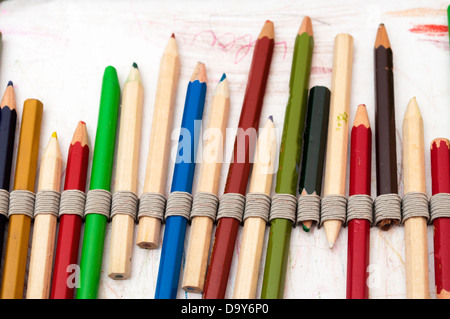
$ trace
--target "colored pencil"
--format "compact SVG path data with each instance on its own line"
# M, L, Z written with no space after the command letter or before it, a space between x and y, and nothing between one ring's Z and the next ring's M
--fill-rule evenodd
M34 219L33 234L31 248L29 269L27 287L27 299L48 299L50 295L51 279L57 222L57 216L45 212L36 215ZM38 191L53 191L60 192L62 160L56 132L54 132L42 156L40 166L38 187Z
M27 260L28 247L31 223L31 219L28 215L10 215L3 272L1 294L1 299L22 299ZM19 142L16 164L16 168L13 189L34 192L35 188L35 183L41 124L43 109L43 105L40 101L33 99L28 99L24 103Z
M434 250L434 261L435 279L436 295L438 299L450 299L450 235L450 218L441 218L434 219L433 224L434 234L433 238ZM443 138L433 139L430 147L431 159L432 193L434 195L441 193L450 193L450 140Z
M205 192L217 195L223 158L223 151L230 104L228 81L224 73L214 93L205 133L209 133L205 141L203 151L203 159L200 168L197 192ZM191 218L190 237L189 239L182 284L182 288L189 292L201 293L203 290L213 226L214 219L206 216L196 216Z
M75 214L64 214L60 216L58 235L53 272L51 294L50 299L73 299L75 288L77 278L73 278L75 269L68 268L78 264L78 256L82 222L82 217ZM86 181L89 158L89 154L88 135L85 122L79 121L69 147L64 184L64 190L77 190L85 192L86 186Z
M312 25L309 17L305 17L303 20L295 39L294 50L289 89L289 98L285 114L279 159L279 167L277 173L275 190L276 194L284 194L297 195L298 169L300 163L306 112L309 82L314 43ZM284 286L287 264L287 259L291 232L293 224L289 219L277 218L271 221L264 271L261 295L261 299L279 299L283 297Z
M116 69L109 65L104 71L99 111L92 166L90 185L90 190L100 189L110 191L111 180L114 156L118 115L120 99L120 89ZM84 235L81 254L79 287L76 294L77 299L96 299L97 297L100 278L107 218L106 216L99 214L93 213L86 215L85 220Z
M167 168L169 161L170 147L175 99L180 69L180 59L175 38L173 33L169 40L161 60L153 114L150 142L143 191L145 193L157 193L165 195L166 191L166 184ZM136 241L139 248L154 249L159 248L161 220L157 218L144 216L139 218L138 232Z
M338 195L345 196L348 141L348 131L349 127L348 120L350 108L350 101L353 55L353 37L348 34L338 34L335 38L330 106L326 155L323 196ZM332 219L323 221L323 225L327 240L330 248L333 248L340 231L342 224L341 220Z
M368 299L368 288L367 284L368 274L367 269L369 265L370 247L370 220L359 218L355 218L348 221L348 239L347 262L347 290L346 295L347 299ZM350 168L349 189L349 196L358 195L367 195L371 196L371 167L372 145L372 134L369 119L365 105L359 105L356 114L351 133Z
M238 141L244 139L247 130L256 132L258 126L270 67L274 46L274 27L272 21L266 21L256 41L241 113L238 126L238 133L235 140L233 159L229 167L224 193L237 193L245 196L249 177L251 164L249 160L254 151L250 149L250 143L245 142L245 146L237 152ZM204 289L203 298L210 299L223 299L225 295L230 267L232 260L237 233L240 223L238 219L227 217L219 218L216 228L210 260L210 263L208 267Z
M308 103L305 126L303 137L303 144L299 184L298 190L301 196L314 194L321 197L322 189L322 185L323 173L328 126L330 97L331 92L328 88L321 86L316 86L311 88ZM312 221L302 221L303 231L309 232L312 225Z
M259 217L248 217L244 223L235 283L233 295L233 299L255 299L264 240L266 227L266 220ZM256 150L256 159L253 165L249 193L260 193L270 196L271 192L272 182L276 152L276 143L275 128L272 117L269 117L258 139Z
M200 133L200 121L202 120L207 84L205 64L198 62L188 86L181 126L182 130L180 135L179 146L184 145L181 156L178 151L172 181L171 192L184 192L191 193L195 167L197 145ZM188 220L182 216L168 216L166 221L155 294L155 299L175 299L177 293L185 235ZM189 141L188 146L190 151L185 149L187 141ZM186 160L185 153L191 155ZM185 136L187 131L190 136Z
M377 196L394 193L398 193L397 172L396 138L395 117L394 83L393 76L393 55L389 40L384 24L380 24L376 37L374 53L375 59L375 128L376 154L376 168L377 190ZM387 219L380 222L378 226L384 230L388 230L395 221Z
M134 62L123 88L118 145L115 179L115 191L128 191L137 195L137 187L141 125L143 102L143 87L138 67ZM116 214L112 219L112 227L108 269L108 276L113 279L126 279L130 277L133 238L134 232L135 219L130 215L126 214Z
M0 104L0 188L9 192L10 190L13 154L15 137L17 116L15 96L13 83L10 81L8 84ZM0 255L3 255L3 242L5 231L5 227L8 221L7 215L0 215Z
M424 144L424 134L423 119L417 103L416 98L412 98L409 102L403 121L403 175L404 193L405 195L411 192L417 192L426 193L425 153ZM429 298L428 259L427 230L427 223L428 221L426 217L411 217L404 220L405 239L406 296L410 299L420 299Z

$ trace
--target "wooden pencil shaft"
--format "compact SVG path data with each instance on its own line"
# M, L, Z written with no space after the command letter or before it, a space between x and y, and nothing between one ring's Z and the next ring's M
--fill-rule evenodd
M266 225L266 221L257 217L249 217L244 223L242 239L240 250L241 252L238 265L233 295L233 299L253 299L257 298L256 294L258 278L263 247Z
M239 298L252 299L256 298L256 288L259 272L263 245L266 225L266 221L258 217L248 217L244 224L240 254L235 282L233 298ZM270 196L273 176L276 151L276 139L274 129L274 124L272 119L268 119L258 139L256 151L256 159L253 165L251 181L250 184L249 193L260 193Z
M211 109L207 122L207 129L210 133L205 142L203 157L200 169L197 192L205 192L217 195L218 191L223 153L222 155L225 138L226 127L228 120L230 102L227 79L223 79L216 89L211 105ZM192 219L191 225L190 236L186 258L182 286L186 291L199 293L203 291L203 288L207 265L213 224L213 220L208 217L197 216Z
M406 277L407 298L429 298L428 260L427 233L427 220L423 217L411 217L406 220L404 224L405 230L405 245ZM425 177L424 131L423 124L423 120L416 102L415 98L411 98L403 122L403 145L404 193L415 192L426 192Z
M178 83L180 68L180 60L175 39L171 37L161 60L153 114L151 133L143 192L153 192L165 194L167 170L167 166L169 162L170 146L170 136L172 128L175 97ZM153 249L157 248L159 245L161 223L159 219L150 217L142 217L139 222L137 238L137 244L140 248Z
M51 281L57 220L56 216L49 214L38 214L34 219L33 236L31 249L29 270L27 288L27 299L48 299L50 295ZM61 169L62 164L58 141L55 134L50 140L41 160L38 187L38 191L60 191Z
M332 83L330 103L329 120L327 143L327 154L325 168L324 186L323 195L345 195L345 188L347 164L348 134L348 123L349 115L353 52L353 38L347 34L339 34L335 39L333 65Z
M5 256L1 294L2 299L22 298L26 267L29 237L31 222L31 218L25 215L13 215L10 217ZM26 190L34 192L35 181L41 122L43 110L43 106L41 102L37 100L29 99L24 102L23 112L17 157L14 184L14 190Z
M133 65L123 89L119 134L118 139L118 147L116 163L116 174L115 191L128 191L137 194L137 189L140 139L141 133L141 124L143 104L143 88L140 75L137 66ZM134 230L134 220L131 216L117 214L112 219L112 225L111 242L109 254L108 272L108 276L113 279L126 279L130 276L131 266L131 258Z

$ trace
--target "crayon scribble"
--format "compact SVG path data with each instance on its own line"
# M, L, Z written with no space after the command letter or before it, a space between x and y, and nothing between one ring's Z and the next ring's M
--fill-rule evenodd
M413 28L409 29L410 32L418 34L424 34L428 36L446 36L448 33L448 26L444 25L426 24L422 24L424 25L415 25Z
M215 48L215 46L219 47L222 51L227 52L233 49L237 50L236 51L234 61L235 65L239 63L250 53L256 42L256 40L252 40L252 35L248 34L241 36L237 37L233 34L228 32L220 35L217 35L214 31L209 29L210 30L204 30L194 35L194 36L191 42L191 46L196 41L199 36L208 35L210 36L210 46ZM274 42L275 47L279 46L283 46L283 60L286 56L287 50L287 44L284 40L280 42Z

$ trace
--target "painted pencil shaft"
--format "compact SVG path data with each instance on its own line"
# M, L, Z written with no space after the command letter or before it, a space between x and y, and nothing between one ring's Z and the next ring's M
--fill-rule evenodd
M166 195L166 185L167 167L169 162L170 146L173 119L174 105L180 70L180 59L175 38L174 36L169 39L168 44L161 59L158 82L156 93L153 115L150 141L143 193L150 192ZM138 233L136 243L140 248L151 249L155 249L159 247L161 220L153 217L143 216L139 218Z
M441 218L435 218L433 222L434 234L433 238L434 248L434 258L435 280L436 294L438 299L450 299L450 238L448 235L450 232L450 218ZM430 151L432 182L432 196L442 193L450 193L450 141L445 138L437 138L432 141Z
M2 282L1 299L19 299L23 298L23 292L27 258L28 246L31 223L31 217L24 215L11 215L9 222ZM43 105L39 100L29 99L24 102L18 153L16 164L16 169L13 189L34 192L40 133Z
M289 99L286 108L279 158L279 167L277 173L275 190L276 194L288 194L297 197L298 168L300 164L305 119L314 42L310 17L305 17L296 36L289 88ZM293 222L287 219L277 218L271 221L270 227L268 249L266 253L266 258L261 295L262 299L274 299L283 297L284 286L287 263L287 256Z
M299 183L298 191L301 197L303 195L313 194L321 196L322 192L322 185L324 162L327 137L330 97L331 92L328 88L320 86L311 87L308 103L304 133L303 134L303 144ZM312 225L312 221L302 221L304 231L309 231Z
M79 244L80 240L82 223L82 216L75 214L66 214L60 210L60 217L57 242L52 280L51 299L73 299L77 279L74 275L75 267L78 263ZM88 135L85 122L79 121L70 144L67 159L64 186L64 190L77 190L85 193L89 154Z
M103 77L98 119L94 150L90 184L90 190L94 190L98 189L110 191L113 164L115 147L117 123L120 99L120 89L116 69L109 65L105 70ZM76 295L77 299L96 299L98 292L103 254L105 232L108 217L97 213L88 213L85 218L85 224L80 263L80 286L77 290Z
M13 84L10 80L8 84L0 104L0 189L6 191L10 191L11 178L14 147L16 128L17 115L14 88ZM5 210L5 215L0 214L0 255L3 256L3 244L5 229L8 219Z
M395 115L394 83L393 72L393 55L388 36L387 35L385 26L381 24L378 29L375 45L374 55L375 63L375 120L376 162L377 196L387 194L398 193L397 176L396 134ZM386 219L379 222L378 225L382 230L387 230L394 224L399 222L390 219Z
M203 114L204 105L207 86L206 81L206 70L204 64L199 62L196 67L193 75L188 85L181 127L181 135L179 141L179 149L182 148L182 152L178 152L173 175L171 192L182 192L191 193L195 168L196 152L199 137L200 124ZM187 220L184 216L173 215L166 218L165 228L159 268L155 294L155 299L175 299L177 291L180 274L182 256L184 245ZM185 141L189 141L187 147Z
M348 226L347 274L347 290L346 295L347 299L368 299L368 285L367 285L370 250L370 224L371 220L359 218L349 219ZM356 114L351 133L350 164L349 196L358 195L371 195L371 166L372 144L372 134L367 112L365 105L359 105Z
M238 130L233 149L233 160L229 167L224 193L239 194L245 197L251 166L250 159L254 151L254 146L256 142L256 132L260 118L274 46L274 24L267 19L256 42L243 103L238 126ZM231 217L222 217L218 221L214 238L211 255L206 277L203 298L208 299L219 299L224 298L237 234L240 224L238 219ZM250 143L241 144L248 138L246 134L250 134Z

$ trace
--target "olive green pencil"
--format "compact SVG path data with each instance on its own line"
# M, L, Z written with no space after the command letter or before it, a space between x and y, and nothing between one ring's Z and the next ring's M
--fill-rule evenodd
M312 58L314 45L312 25L309 17L305 17L296 36L289 88L289 98L286 110L279 159L279 167L277 173L275 193L280 194L289 194L296 197L297 193L298 172L302 148L302 136L304 128ZM293 222L284 218L276 218L271 221L261 295L261 299L278 299L283 298L284 287L290 238Z

